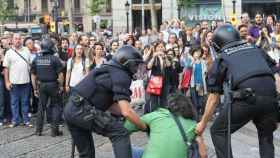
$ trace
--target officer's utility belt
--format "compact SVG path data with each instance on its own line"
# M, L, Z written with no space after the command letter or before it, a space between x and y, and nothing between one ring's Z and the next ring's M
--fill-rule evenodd
M75 94L74 94L70 96L71 101L73 102L75 106L80 106L84 105L84 104L86 100L85 98L80 96L81 95Z
M232 91L232 95L233 99L237 99L240 100L245 99L249 97L255 97L255 91L254 93L253 89L249 88L244 88L246 89L241 89L234 91Z
M90 121L92 120L97 128L96 129L97 134L99 128L99 132L106 128L107 127L115 121L121 120L115 117L114 117L108 113L95 108L94 106L89 103L86 99L82 97L77 94L73 94L70 98L74 105L78 107L81 109L83 114L80 116L83 116L83 121Z
M71 95L70 99L71 99L75 106L79 107L82 106L87 106L89 105L93 107L93 111L90 112L95 113L97 112L95 111L101 111L96 109L95 109L93 105L92 105L83 97L77 94L72 94L74 95ZM115 118L114 119L121 121L124 121L125 120L123 116L112 114L109 115Z
M54 83L58 83L58 81L56 80L52 81L38 81L38 84L42 84L47 83L45 84Z

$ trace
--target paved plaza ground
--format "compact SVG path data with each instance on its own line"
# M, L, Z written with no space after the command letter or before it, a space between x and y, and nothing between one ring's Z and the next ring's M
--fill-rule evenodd
M0 128L0 158L70 158L71 152L71 141L69 133L64 125L63 127L64 135L61 137L56 137L54 138L50 137L50 128L48 127L44 128L43 136L39 137L33 134L34 132L34 128L28 128L20 126L15 128L9 128L4 126ZM253 124L249 123L244 127L233 135L232 137L233 153L236 158L259 158L258 151L258 143L256 130ZM101 136L94 135L96 150L96 158L113 158L112 149L109 140ZM131 139L134 146L144 147L147 141L146 133L139 132L132 135ZM209 128L208 127L204 135L208 148L208 152L209 158L215 158L215 155L209 132ZM275 133L275 138L274 142L275 144L275 148L276 158L280 158L280 128Z

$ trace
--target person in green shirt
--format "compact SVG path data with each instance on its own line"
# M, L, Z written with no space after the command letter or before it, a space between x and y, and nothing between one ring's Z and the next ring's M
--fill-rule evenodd
M187 158L187 153L186 146L184 142L179 129L174 119L172 118L171 113L177 116L182 124L186 135L189 140L197 139L200 154L202 158L207 157L205 144L204 145L202 136L196 136L195 132L196 124L195 117L196 119L196 113L192 105L191 100L182 94L176 93L172 94L168 97L168 106L165 108L159 108L155 111L151 113L146 114L141 117L142 122L149 126L150 131L148 144L145 148L142 158ZM135 132L141 130L127 120L125 123L125 128L127 128L130 133Z

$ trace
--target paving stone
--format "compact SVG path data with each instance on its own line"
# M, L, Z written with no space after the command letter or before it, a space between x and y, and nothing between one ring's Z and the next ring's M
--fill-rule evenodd
M35 128L20 127L14 128L0 128L0 158L70 158L71 152L71 144L72 142L68 131L64 125L63 129L64 135L61 137L56 137L54 138L50 137L50 131L49 127L45 127L44 136L38 137L33 134ZM252 123L250 123L242 128L232 136L233 155L237 158L259 158L258 149L258 141L257 136L256 129ZM113 158L112 146L109 140L99 135L93 134L95 142L96 150L96 158ZM147 142L147 138L146 134L142 132L139 132L132 135L131 138L132 145L135 146L144 148ZM210 135L209 128L211 125L210 123L209 126L206 130L204 136L208 149L208 158L216 158L212 142ZM275 148L276 158L280 158L280 130L278 129L275 133ZM74 157L78 158L78 153L76 152Z

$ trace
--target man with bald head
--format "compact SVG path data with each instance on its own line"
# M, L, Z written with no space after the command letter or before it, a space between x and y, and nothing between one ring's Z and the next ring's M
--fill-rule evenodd
M29 127L33 126L30 123L28 114L29 110L29 106L30 84L30 76L29 72L31 59L31 55L29 49L22 46L22 39L21 34L15 33L12 38L12 47L6 52L3 63L4 71L5 85L7 89L10 93L11 99L12 121L10 127L14 127L19 125L22 120L25 126ZM22 119L20 117L19 109L21 109ZM21 104L21 108L19 107Z

